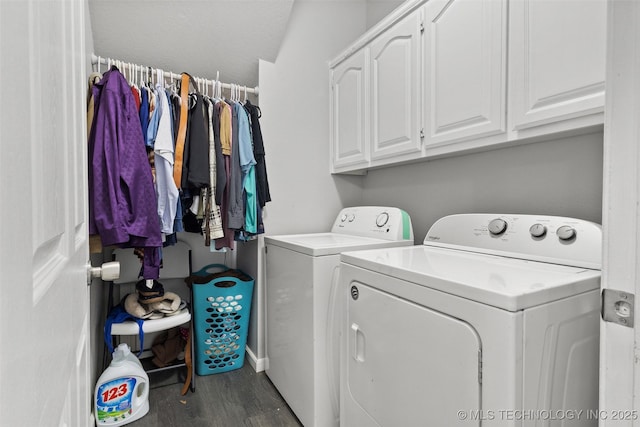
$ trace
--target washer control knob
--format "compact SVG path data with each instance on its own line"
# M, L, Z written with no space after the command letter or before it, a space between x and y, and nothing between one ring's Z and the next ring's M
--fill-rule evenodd
M376 219L376 223L377 227L382 227L387 224L387 223L389 219L389 215L387 212L383 212L378 215Z
M533 225L532 225L529 230L531 235L534 237L538 238L542 237L546 234L547 230L546 226L545 226L541 224L537 223Z
M502 234L506 231L507 227L507 223L505 220L498 218L491 220L488 226L489 232L493 235L497 236Z
M345 222L347 220L347 216L346 214L342 214L340 218L341 223L342 222Z
M348 217L348 221L351 222L353 222L355 219L355 214L350 214Z
M489 233L493 234L494 236L498 236L507 231L507 221L501 218L497 218L490 221L489 226Z
M556 230L556 233L559 239L563 241L567 241L572 239L576 237L576 231L573 227L565 225L560 227Z

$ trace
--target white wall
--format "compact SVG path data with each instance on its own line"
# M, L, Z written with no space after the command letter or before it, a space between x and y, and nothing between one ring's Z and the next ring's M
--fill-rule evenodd
M341 2L297 1L294 5L286 34L275 64L260 61L260 104L263 114L261 121L265 144L267 169L273 202L267 204L264 219L267 234L295 233L325 231L330 227L337 212L345 205L359 203L361 199L361 177L332 177L329 173L329 84L328 62L365 31L365 3L353 1Z
M272 200L266 207L263 215L266 233L270 235L326 231L330 228L337 212L344 206L360 204L362 195L362 177L334 176L329 175L329 83L328 62L366 30L366 9L364 1L295 1L284 40L275 63L261 61L259 71L259 105L262 111L261 126L265 143L267 170ZM264 316L263 309L264 289L263 244L262 240L238 245L238 267L256 279L248 341L251 363L261 369L264 356Z
M386 16L397 7L403 3L403 0L367 0L366 11L366 25L367 29L370 28L377 23Z
M363 203L397 206L407 211L412 219L416 244L421 244L430 226L439 218L448 214L478 212L543 214L576 217L601 223L602 195L602 156L603 136L602 132L500 149L479 153L440 159L428 162L370 171L364 180Z

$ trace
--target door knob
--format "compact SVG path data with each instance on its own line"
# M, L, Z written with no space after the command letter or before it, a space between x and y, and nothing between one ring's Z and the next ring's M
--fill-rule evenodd
M87 263L87 283L90 284L93 278L100 278L104 281L112 281L120 277L120 263L117 261L110 262L104 263L100 266L96 267L91 266L91 264Z

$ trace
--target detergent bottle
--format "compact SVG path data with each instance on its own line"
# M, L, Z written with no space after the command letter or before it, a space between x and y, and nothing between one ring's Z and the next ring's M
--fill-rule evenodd
M111 364L107 367L98 380L95 388L94 405L94 412L97 426L121 426L132 422L146 415L149 410L149 382L148 375L144 370L140 361L131 351L127 343L122 343L114 350Z

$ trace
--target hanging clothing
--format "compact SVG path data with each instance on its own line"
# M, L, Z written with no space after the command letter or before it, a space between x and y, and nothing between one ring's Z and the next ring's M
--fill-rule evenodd
M89 137L89 133L91 129L92 125L95 107L95 102L93 94L93 86L100 81L103 75L97 72L94 72L90 74L88 81L87 104L87 138Z
M114 245L130 247L144 247L143 275L145 279L158 279L160 260L159 249L162 245L155 190L135 102L128 83L116 67L112 67L93 88L95 111L89 138L89 234L100 234L103 245Z
M154 148L155 141L158 129L159 122L160 118L160 102L157 88L154 90L150 90L150 94L153 94L154 104L153 109L150 108L150 113L147 131L146 134L142 134L145 136L145 142L146 146L152 149Z
M265 153L259 121L260 109L247 101L244 105L239 102L208 98L199 93L194 79L185 72L181 78L180 96L174 90L164 89L162 82L151 88L151 83L129 84L114 66L92 91L95 108L88 108L91 169L90 174L90 231L99 232L104 244L142 248L144 256L142 273L145 279L158 279L162 244L175 241L175 232L186 231L202 234L206 244L213 250L234 249L234 239L247 241L264 232L261 209L271 200L266 172ZM194 93L188 94L193 82ZM98 120L100 124L92 125L92 120ZM183 127L179 126L182 115ZM89 114L95 110L94 118Z
M219 100L214 107L214 141L217 159L217 175L216 203L220 206L224 236L214 241L214 250L220 250L226 248L234 249L234 245L233 230L230 229L228 218L229 194L229 187L231 167L231 142L232 138L231 113L231 106L224 101Z
M216 239L214 247L217 251L226 248L234 249L234 232L230 228L228 224L228 217L224 215L228 212L229 198L229 187L228 185L224 187L222 197L221 212L223 215L223 227L224 235L221 239ZM223 161L226 181L230 181L230 165L231 157L226 155L225 155Z
M254 158L250 130L249 116L244 108L239 102L233 106L236 111L238 123L238 144L244 207L244 223L240 228L244 229L247 233L257 233L257 203L256 190L255 167L256 162Z
M147 130L149 121L149 93L146 87L140 87L141 98L140 107L139 106L138 113L140 121L142 135L144 136L147 134ZM143 141L144 144L144 138Z
M95 108L95 105L93 93L93 87L95 83L99 82L102 77L102 73L94 72L90 74L88 81L87 102L87 142L89 138L92 126ZM99 234L89 234L89 246L91 254L98 253L102 253L103 249Z
M221 103L220 118L220 131L222 154L229 156L231 155L232 145L232 110L230 105L225 102Z
M228 222L227 226L232 229L241 229L244 224L244 203L242 181L242 172L240 162L239 135L238 126L238 110L231 104L232 117L231 144L230 168L229 195L227 215L228 215Z
M261 128L259 121L261 114L259 107L255 106L248 100L247 100L244 106L248 113L250 118L251 125L254 156L256 163L255 169L256 177L256 182L258 202L260 207L264 207L267 202L271 201L269 186L268 182L265 158L265 152Z
M202 189L202 200L205 207L205 215L202 228L206 246L210 246L212 241L216 239L224 236L220 208L215 202L216 177L217 169L214 131L213 128L213 122L214 106L211 100L205 98L207 117L209 144L209 186Z
M139 89L135 86L131 86L131 90L134 97L134 100L139 113L140 105L140 101L141 103L140 97L140 93Z
M187 136L189 143L185 147L185 152L188 145L188 154L189 155L185 155L187 167L187 186L195 188L201 188L209 184L209 145L208 130L205 107L202 95L198 92L195 96L195 104L189 110L189 123Z
M179 193L173 178L174 148L172 125L172 118L169 103L165 92L159 84L157 89L158 99L157 107L155 112L158 116L158 126L156 134L154 138L155 141L154 145L156 177L156 188L158 204L157 210L161 223L161 231L165 234L173 234Z
M217 101L214 106L213 120L214 142L214 146L216 158L216 179L215 202L217 205L222 206L222 200L225 188L227 184L227 176L225 162L225 155L222 146L222 140L224 139L225 143L229 145L227 155L230 155L230 125L226 126L223 126L223 116L227 116L224 111L230 112L228 104L222 101Z

